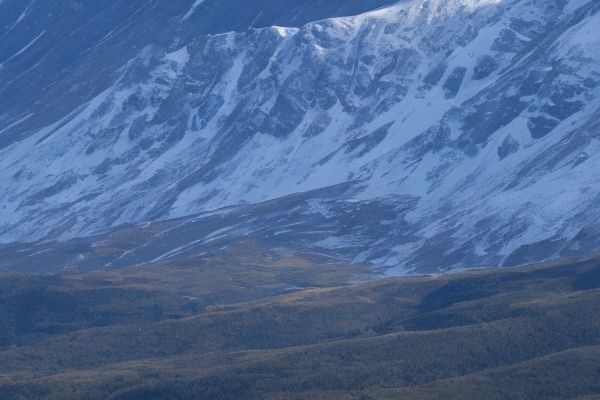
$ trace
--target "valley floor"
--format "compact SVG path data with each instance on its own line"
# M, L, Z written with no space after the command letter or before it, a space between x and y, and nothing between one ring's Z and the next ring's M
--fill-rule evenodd
M262 255L254 249L246 265L232 257L195 265L155 265L109 271L48 275L0 274L0 399L275 399L600 399L600 258L596 256L518 268L476 270L446 275L365 280L366 268L339 263L312 255L294 254ZM289 282L286 289L272 282Z

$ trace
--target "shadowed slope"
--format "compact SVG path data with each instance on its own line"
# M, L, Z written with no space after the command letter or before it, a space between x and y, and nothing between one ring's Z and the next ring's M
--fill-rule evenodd
M557 399L594 394L597 389L598 364L594 360L600 344L600 301L600 265L597 257L518 269L486 270L444 276L382 280L358 285L307 290L245 303L207 307L175 320L163 315L158 322L122 323L51 336L40 343L1 351L1 393L16 399L42 397L50 399L88 398L145 399L154 397L164 399L204 398L233 399L369 398L380 399L408 397L422 399L451 398L538 398L552 392ZM564 387L554 390L551 381L560 376L565 376ZM507 379L514 380L514 385L497 385ZM110 273L115 277L127 270Z

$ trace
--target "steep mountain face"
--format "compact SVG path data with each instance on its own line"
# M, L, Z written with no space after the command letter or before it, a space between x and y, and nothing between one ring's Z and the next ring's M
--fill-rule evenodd
M1 31L0 54L1 125L0 130L0 239L5 242L71 238L96 234L122 225L189 216L185 226L210 226L184 238L193 245L212 235L236 238L258 233L275 244L295 245L387 268L391 274L488 264L516 264L593 251L600 236L600 99L600 36L595 28L600 21L600 3L594 0L408 0L397 2L328 1L196 2L94 2L33 2L28 6L17 1L0 1Z
M263 27L278 24L298 26L314 20L335 16L361 13L393 2L393 0L331 0L256 0L251 3L241 0L183 0L174 2L165 0L26 0L1 0L0 5L0 105L2 111L0 122L4 125L0 148L55 122L77 108L114 83L121 67L148 45L164 47L188 42L199 35L216 34L231 31L245 31L252 27Z

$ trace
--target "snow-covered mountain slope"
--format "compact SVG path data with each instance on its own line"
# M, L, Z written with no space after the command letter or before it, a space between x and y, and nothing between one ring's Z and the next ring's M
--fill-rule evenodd
M314 20L335 16L356 14L392 3L394 0L254 0L250 2L246 0L176 0L2 0L0 4L0 111L0 123L5 129L0 140L1 148L43 127L53 123L113 84L118 74L118 69L148 45L171 46L188 42L199 35L214 34L232 31L245 31L252 27L265 27L274 25L299 26Z
M271 220L270 230L282 225L300 243L307 230L294 228L304 214L320 235L309 247L390 268L393 273L472 265L522 263L595 250L599 234L600 202L600 97L600 34L595 28L600 22L600 3L594 0L407 0L355 16L324 19L291 28L273 26L226 33L194 31L184 35L181 27L210 2L191 2L162 23L172 32L160 40L149 37L133 56L101 79L115 78L114 82L71 111L61 114L53 107L55 119L39 130L26 121L44 121L38 114L14 108L0 134L6 145L0 152L0 237L3 241L66 238L95 234L120 225L180 217L232 205L255 203L306 191L300 203L279 200L247 219L240 236ZM94 77L81 85L101 87ZM345 191L324 189L342 183ZM253 215L242 206L241 216ZM360 222L346 219L359 214Z

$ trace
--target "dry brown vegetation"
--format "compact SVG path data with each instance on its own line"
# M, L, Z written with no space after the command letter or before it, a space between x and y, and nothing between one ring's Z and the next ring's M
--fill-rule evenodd
M600 392L600 259L594 257L522 268L481 270L449 275L380 280L343 286L330 285L354 279L350 266L316 256L281 252L276 258L247 244L237 249L239 269L231 259L216 260L211 267L187 265L155 265L115 271L50 277L7 275L1 279L2 314L1 323L12 334L3 336L5 347L0 352L0 399L275 399L595 399ZM18 320L24 297L36 293L43 302L30 305L30 326ZM276 283L284 276L290 285L315 287L286 294ZM102 314L102 324L92 323ZM75 299L79 307L70 306Z

